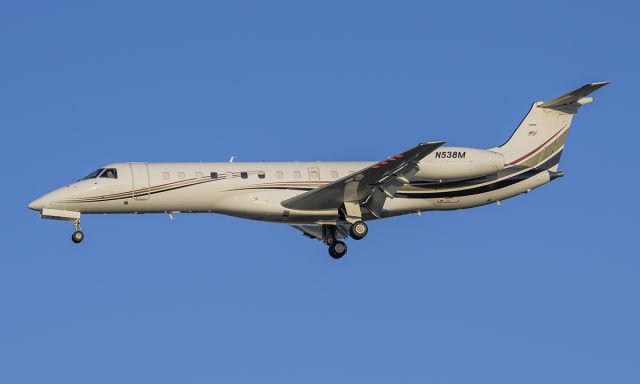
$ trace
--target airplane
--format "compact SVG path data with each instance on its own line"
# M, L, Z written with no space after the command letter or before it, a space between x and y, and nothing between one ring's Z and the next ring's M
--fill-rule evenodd
M412 148L379 161L337 162L249 162L157 163L136 162L107 164L92 172L82 179L48 193L30 203L28 208L40 212L40 218L70 221L75 225L71 240L78 244L85 238L80 225L80 214L151 213L194 213L215 213L262 221L288 224L309 238L320 240L327 246L331 257L338 260L347 253L346 238L361 240L368 235L367 221L426 211L464 209L494 203L526 193L564 175L558 168L572 118L579 108L594 101L588 95L609 83L596 81L546 102L534 102L517 128L503 145L490 149L444 147L442 141L423 142Z

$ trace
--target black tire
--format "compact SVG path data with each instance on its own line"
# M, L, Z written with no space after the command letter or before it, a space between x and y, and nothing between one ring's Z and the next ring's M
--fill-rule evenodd
M358 221L354 223L350 226L349 232L351 237L355 240L360 240L364 238L368 233L368 227L366 223L362 221Z
M72 234L71 238L74 243L79 243L84 239L84 235L82 231L76 231Z
M347 251L347 247L345 243L341 241L334 241L329 247L329 253L331 257L335 259L339 259L345 255Z

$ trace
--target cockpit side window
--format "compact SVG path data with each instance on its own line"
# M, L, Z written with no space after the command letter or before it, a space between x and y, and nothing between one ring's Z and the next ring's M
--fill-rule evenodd
M89 179L97 178L104 169L103 167L92 172L83 178L82 180Z
M98 177L103 178L117 179L117 169L113 168L106 168L103 173Z

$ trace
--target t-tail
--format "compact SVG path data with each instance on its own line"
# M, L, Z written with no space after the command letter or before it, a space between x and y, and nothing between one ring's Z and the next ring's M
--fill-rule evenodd
M503 154L506 167L536 168L542 170L549 170L553 178L562 175L558 170L559 161L565 144L572 119L580 107L592 102L593 98L587 96L610 82L595 82L587 85L546 102L539 101L534 103L528 113L505 144L491 150Z

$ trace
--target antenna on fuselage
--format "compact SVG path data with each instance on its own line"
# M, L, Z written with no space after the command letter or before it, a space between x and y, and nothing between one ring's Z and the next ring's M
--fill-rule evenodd
M231 156L229 160L229 163L233 163L235 156Z

